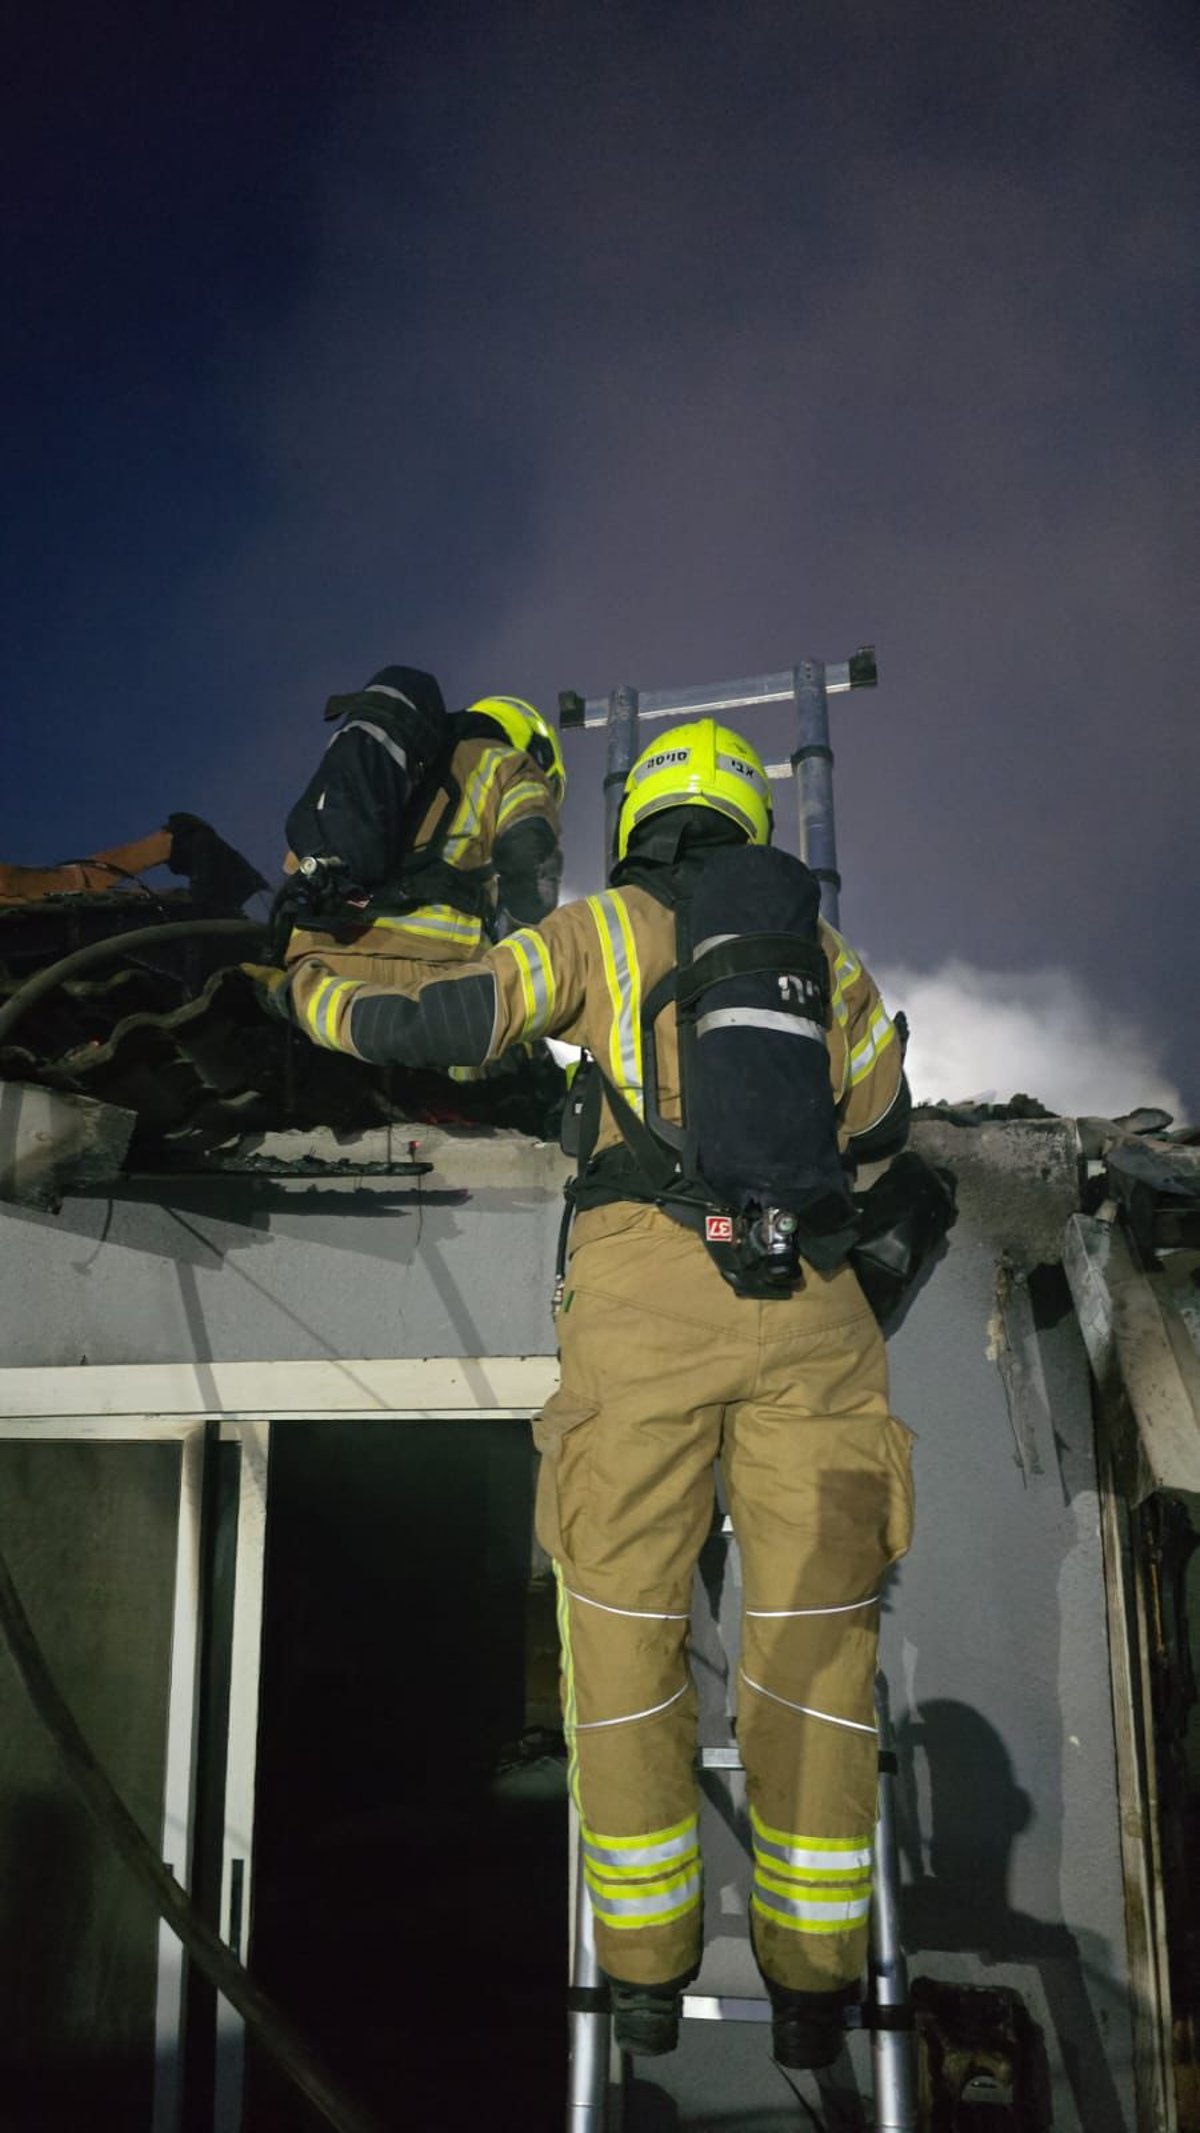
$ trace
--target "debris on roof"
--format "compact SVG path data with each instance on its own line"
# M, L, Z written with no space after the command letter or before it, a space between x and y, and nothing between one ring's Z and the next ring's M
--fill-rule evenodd
M923 1102L914 1106L913 1115L914 1119L928 1119L956 1125L973 1126L995 1121L1047 1119L1058 1116L1036 1099L1018 1092L1005 1102L969 1099L956 1102Z
M324 1127L344 1136L398 1120L463 1128L507 1127L540 1139L556 1137L566 1085L564 1072L547 1054L466 1085L439 1074L370 1065L315 1047L298 1032L264 1014L240 960L251 952L246 937L145 938L148 925L238 917L247 898L267 886L251 864L195 816L177 814L163 830L132 844L53 868L0 867L0 1016L36 975L91 944L137 934L136 942L34 997L0 1041L0 1080L92 1102L92 1142L86 1149L77 1114L55 1113L66 1141L52 1164L43 1145L38 1164L9 1162L0 1175L0 1197L24 1199L44 1206L70 1187L128 1170L194 1169L243 1135ZM186 875L187 886L156 893L133 874L160 863ZM96 1122L104 1107L113 1114L103 1133Z

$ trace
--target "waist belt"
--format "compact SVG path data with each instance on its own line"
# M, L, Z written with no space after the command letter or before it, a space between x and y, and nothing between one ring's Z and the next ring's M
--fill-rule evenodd
M803 1273L798 1267L789 1279L772 1278L747 1254L744 1222L732 1211L720 1205L702 1185L677 1173L670 1179L652 1179L624 1145L613 1147L592 1158L585 1170L564 1186L565 1208L560 1232L555 1299L562 1300L571 1220L576 1213L625 1201L656 1206L673 1221L697 1235L724 1278L741 1294L766 1299L788 1294L803 1284Z
M432 859L403 869L398 878L374 888L364 915L368 920L372 915L401 917L429 904L445 904L467 916L482 920L491 913L491 900L488 890L494 871L490 865L461 870L442 859Z

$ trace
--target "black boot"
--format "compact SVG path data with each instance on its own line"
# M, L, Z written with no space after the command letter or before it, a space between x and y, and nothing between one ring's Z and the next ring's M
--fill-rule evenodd
M793 2070L816 2070L832 2065L841 2051L845 2029L844 2015L847 2004L859 1997L856 1984L828 1992L806 1992L784 1988L767 1978L766 1982L772 2010L772 2056L780 2065Z
M608 1979L615 2042L622 2051L645 2056L660 2056L675 2050L678 2041L683 1989L694 1979L695 1971L661 1984L645 1985Z

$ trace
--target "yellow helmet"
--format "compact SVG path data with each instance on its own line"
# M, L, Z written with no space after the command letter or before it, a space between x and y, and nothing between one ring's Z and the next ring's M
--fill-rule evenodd
M744 831L748 843L765 846L771 839L772 807L769 781L758 753L742 736L709 718L672 728L642 753L626 778L618 823L617 860L624 859L635 828L658 812L680 806L706 807L726 816Z
M501 730L514 747L530 755L547 779L556 800L561 801L565 795L566 783L565 766L557 734L533 705L515 697L497 695L483 698L468 706L468 714L486 717Z

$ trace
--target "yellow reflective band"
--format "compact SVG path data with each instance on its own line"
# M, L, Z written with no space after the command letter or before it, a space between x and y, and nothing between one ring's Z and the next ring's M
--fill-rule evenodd
M426 938L459 942L473 949L482 942L482 925L480 920L449 905L430 905L403 916L381 916L373 919L372 924L392 931L408 933Z
M766 1825L752 1804L750 1816L756 1851L768 1851L792 1865L809 1867L812 1871L831 1872L845 1869L853 1873L871 1867L872 1837L870 1833L836 1838L823 1838L779 1830Z
M694 1862L688 1862L670 1874L639 1879L609 1875L585 1859L584 1873L589 1889L615 1902L632 1903L655 1897L677 1897L691 1888L698 1878Z
M634 1848L667 1844L685 1837L697 1828L699 1818L693 1813L676 1824L663 1829L629 1836L616 1836L598 1832L585 1823L583 1827L583 1837L588 1844L621 1853Z
M843 938L831 927L827 930L836 950L834 965L834 979L832 1003L836 1019L843 1024L848 1020L849 1011L846 996L847 990L862 973L862 965Z
M335 1032L340 1006L347 995L359 989L359 980L331 977L322 981L313 994L304 1012L316 1041L325 1048L342 1049Z
M479 830L483 811L490 790L505 756L505 750L487 746L468 781L443 847L442 857L453 864Z
M497 830L504 828L512 816L523 809L533 808L544 809L547 797L545 787L525 777L514 784L501 798L497 813Z
M642 1884L635 1894L633 1884L606 1885L585 1866L585 1878L596 1917L612 1928L634 1929L666 1923L678 1918L700 1905L702 1881L698 1866L655 1883Z
M751 1899L771 1915L796 1924L803 1930L820 1930L824 1926L836 1932L845 1926L857 1926L873 1905L869 1890L852 1885L837 1896L829 1889L799 1897L794 1881L778 1881L755 1865L755 1886Z
M609 1045L609 1076L640 1117L644 1111L641 1048L641 985L635 945L623 899L609 891L587 899L597 930L613 1016Z
M555 999L555 979L548 948L539 935L531 929L522 929L505 937L497 950L511 952L521 978L524 1015L520 1027L513 1032L513 1039L541 1037L551 1021Z
M869 1896L871 1887L871 1869L857 1872L838 1868L815 1871L780 1863L761 1849L755 1849L755 1869L763 1878L766 1885L778 1888L795 1897L828 1898L834 1895L849 1896Z
M613 1882L623 1879L634 1881L656 1868L675 1863L680 1867L698 1857L698 1820L693 1816L671 1831L651 1832L642 1836L626 1838L598 1837L585 1823L581 1831L585 1859L592 1863L597 1872Z
M763 1864L760 1856L755 1865L754 1878L756 1885L798 1902L820 1906L844 1906L848 1903L857 1904L869 1899L869 1876L856 1875L828 1881L814 1877L811 1881L796 1875L779 1873Z
M303 1008L303 1017L318 1042L323 1042L319 1015L322 1004L337 980L331 976L319 982Z
M751 1908L766 1921L789 1930L810 1934L846 1933L864 1925L869 1915L869 1903L865 1903L856 1915L842 1919L802 1919L794 1915L793 1907L783 1900L762 1897L756 1888L751 1895Z
M878 1059L895 1038L895 1029L881 1003L873 1011L867 1034L850 1053L850 1081L852 1086L865 1079Z

